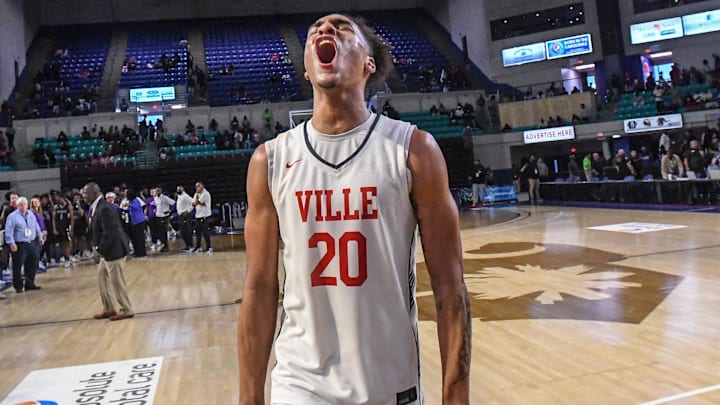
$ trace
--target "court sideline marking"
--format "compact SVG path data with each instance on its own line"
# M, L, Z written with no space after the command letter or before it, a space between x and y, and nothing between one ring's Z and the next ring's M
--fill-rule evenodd
M690 397L695 396L709 392L713 391L720 390L720 384L711 386L690 391L650 401L639 404L640 405L657 405L667 403L676 400Z

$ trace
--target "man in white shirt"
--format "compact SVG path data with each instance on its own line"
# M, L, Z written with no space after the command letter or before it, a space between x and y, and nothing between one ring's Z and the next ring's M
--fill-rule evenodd
M213 251L211 245L209 229L209 224L212 215L211 208L211 195L204 187L203 182L196 182L196 192L192 204L195 209L196 229L196 238L194 252L199 253L204 252L201 248L201 238L205 239L206 248L205 253L212 253Z
M157 187L154 199L153 199L152 204L156 206L157 230L157 235L160 239L161 247L160 252L169 252L168 245L167 229L172 207L175 203L173 199L164 194L161 187Z
M191 215L193 208L194 199L186 193L183 186L177 186L177 203L176 208L180 225L180 230L182 238L185 243L185 248L180 251L188 253L193 251L193 240L191 222Z

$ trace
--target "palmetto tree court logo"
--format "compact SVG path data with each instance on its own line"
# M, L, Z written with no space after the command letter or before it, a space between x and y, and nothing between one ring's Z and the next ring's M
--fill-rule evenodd
M472 299L473 316L483 320L492 321L519 319L569 319L633 323L641 323L682 280L682 277L616 264L626 257L614 253L585 247L559 244L507 243L492 243L464 253L465 281ZM418 265L418 304L421 320L435 319L434 304L424 262Z

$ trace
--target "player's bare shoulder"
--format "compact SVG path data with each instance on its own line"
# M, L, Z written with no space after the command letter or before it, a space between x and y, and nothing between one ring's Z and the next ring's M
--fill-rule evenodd
M416 128L413 132L409 147L408 166L414 176L421 174L425 174L424 172L441 169L446 171L444 159L440 148L436 140L430 133Z

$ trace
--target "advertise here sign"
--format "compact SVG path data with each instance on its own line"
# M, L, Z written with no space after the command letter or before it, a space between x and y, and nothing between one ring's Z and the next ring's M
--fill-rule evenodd
M575 139L574 126L567 126L561 127L523 131L523 139L525 144L529 144L547 142L569 140Z
M683 127L682 114L670 114L668 115L664 115L649 117L637 118L624 120L624 129L625 133L635 133L661 130L668 129L675 129Z
M0 405L34 404L53 405L88 404L93 405L152 405L153 403L162 367L163 357L139 359L33 371L2 401Z

